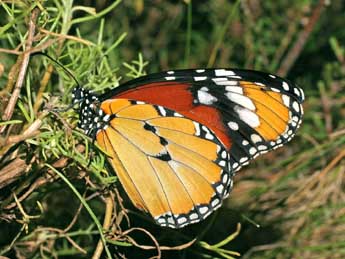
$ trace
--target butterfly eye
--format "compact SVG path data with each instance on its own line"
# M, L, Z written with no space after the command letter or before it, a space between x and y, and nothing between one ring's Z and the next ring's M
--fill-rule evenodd
M79 103L83 101L87 95L88 91L84 89L83 88L78 86L79 87L75 87L72 91L72 101L75 105L75 103Z

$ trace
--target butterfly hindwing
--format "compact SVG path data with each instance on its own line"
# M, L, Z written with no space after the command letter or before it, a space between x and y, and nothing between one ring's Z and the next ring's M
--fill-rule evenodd
M97 132L96 141L107 152L110 161L127 193L135 206L151 214L158 224L175 228L182 227L190 223L197 222L205 218L214 210L220 206L222 201L228 194L232 185L232 175L229 162L229 154L213 132L205 126L164 107L125 99L112 99L102 102L101 107L104 113L113 116L107 126Z

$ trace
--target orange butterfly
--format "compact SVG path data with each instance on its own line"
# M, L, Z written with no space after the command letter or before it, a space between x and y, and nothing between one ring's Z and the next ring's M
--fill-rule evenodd
M232 69L198 69L171 71L148 75L128 82L102 95L98 96L80 87L73 89L73 104L79 104L79 126L107 152L110 164L112 165L129 197L136 207L149 213L159 225L174 228L180 228L204 219L212 212L221 206L222 200L227 197L232 188L234 173L251 160L259 155L281 146L292 138L300 125L303 109L301 104L304 100L303 90L286 80L273 75L255 71Z

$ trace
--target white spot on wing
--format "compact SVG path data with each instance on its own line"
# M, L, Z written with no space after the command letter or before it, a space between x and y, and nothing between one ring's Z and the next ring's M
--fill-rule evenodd
M205 72L205 69L197 69L196 71L197 73L201 73Z
M262 141L262 139L259 135L255 134L252 134L251 137L252 142L256 143Z
M205 137L207 138L205 139L213 140L214 138L214 136L208 132Z
M199 90L197 94L198 94L198 98L199 102L206 105L210 105L218 100L218 99L210 94L210 93Z
M241 163L247 162L248 161L248 157L243 157L238 161Z
M215 207L220 203L219 199L214 199L211 203L212 208L213 207Z
M243 89L241 87L233 86L227 86L225 87L226 91L234 93L237 93L242 95L243 93Z
M103 117L103 121L108 121L110 119L110 115L108 114Z
M283 89L287 91L289 90L289 85L284 81L282 84Z
M199 211L201 214L206 214L204 213L208 212L209 208L208 210L208 207L204 206L200 208Z
M164 78L167 80L175 80L177 78L173 76L169 76Z
M221 160L218 164L223 167L226 165L226 161L225 160Z
M224 189L224 186L222 185L218 185L216 188L216 189L218 193L222 193Z
M166 111L162 106L158 106L158 109L162 116L166 116Z
M215 71L215 75L218 76L234 76L235 74L234 72L230 70L220 69L216 69Z
M242 79L242 77L240 76L230 76L231 78Z
M299 121L299 117L297 116L293 116L292 119L293 121L298 122Z
M173 216L169 216L167 220L169 224L174 225L175 225L175 222L173 218L171 217Z
M257 150L255 147L251 147L249 150L250 155L254 156L252 155L256 154Z
M181 217L177 219L177 221L179 224L183 224L183 223L187 222L187 218L183 217Z
M205 126L202 126L202 129L205 131L206 135L205 134L206 139L208 139L213 140L214 138L214 136L210 133L209 129Z
M251 127L254 128L258 127L260 125L260 121L258 115L255 113L245 108L239 107L241 106L236 105L234 108L235 112L238 114L240 119Z
M228 179L228 174L227 173L225 174L224 175L222 179L222 181L224 184L227 183Z
M261 86L265 86L265 84L259 82L255 82L256 85Z
M193 122L193 123L195 127L195 135L198 136L200 135L200 124L194 121Z
M299 112L300 111L300 107L298 103L299 102L294 101L292 105L292 106L296 112Z
M229 85L229 81L227 80L222 80L224 81L218 80L214 80L213 78L213 80L217 85L221 86L225 86Z
M294 92L297 96L301 96L298 88L294 88Z
M235 122L232 121L228 122L228 125L230 128L231 129L235 131L237 131L239 129L239 125Z
M255 110L255 106L251 99L243 95L238 94L229 92L228 91L225 95L229 98L228 99L248 109L253 111Z
M193 213L189 215L189 217L191 220L195 220L198 219L198 214L197 213Z
M157 222L161 224L166 222L167 221L163 218L158 218L158 221Z
M207 79L207 76L200 76L198 77L194 77L194 80L197 81L202 81Z
M286 95L282 95L283 102L285 106L289 107L290 103L290 97Z
M227 85L231 86L235 86L239 84L238 81L232 80L228 80L227 83Z
M267 146L263 145L259 145L258 148L258 150L262 151L267 150Z
M219 82L226 81L228 82L228 78L224 77L219 77L217 78L212 78L212 79L215 83Z

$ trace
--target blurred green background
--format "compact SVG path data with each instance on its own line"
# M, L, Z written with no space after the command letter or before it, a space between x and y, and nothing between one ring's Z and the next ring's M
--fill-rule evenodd
M50 1L0 1L0 112L3 116L17 79L23 51L28 35L28 25L34 9L38 10L33 47L50 55L64 65L85 87L101 92L140 75L171 69L214 67L255 69L286 77L302 87L306 96L304 121L294 140L282 148L258 158L236 175L234 189L220 210L205 221L180 230L162 229L152 223L149 219L132 207L101 152L97 150L90 156L91 142L76 129L77 115L71 110L64 113L49 112L53 107L66 108L71 100L70 91L75 85L73 79L49 59L38 56L32 56L12 118L0 135L0 178L12 168L24 168L10 182L0 186L0 254L9 258L91 258L99 240L98 224L81 205L81 200L87 203L102 225L107 199L115 200L112 224L105 237L108 241L109 253L115 258L345 258L345 176L345 3L341 0L326 1L306 0L279 1L237 0L190 1L136 0L128 1L54 0ZM235 232L238 223L242 223L239 234L229 241L225 239ZM122 211L122 205L129 210L130 227ZM57 175L56 170L67 177L65 182ZM221 247L213 246L223 240L228 241ZM72 187L82 195L79 199ZM100 258L106 258L106 250ZM7 123L0 121L1 128ZM187 243L196 238L193 244ZM119 198L117 188L123 201Z

